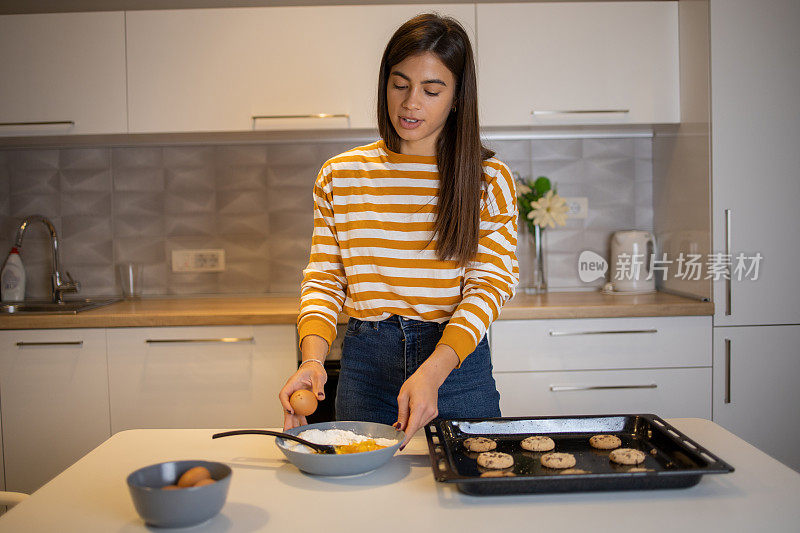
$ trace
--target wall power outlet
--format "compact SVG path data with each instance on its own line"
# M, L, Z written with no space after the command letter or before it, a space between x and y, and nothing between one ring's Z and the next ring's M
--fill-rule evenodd
M567 213L569 219L586 219L588 215L588 197L563 197L569 209Z
M192 250L172 250L172 272L220 272L225 270L225 253L224 249L196 249Z

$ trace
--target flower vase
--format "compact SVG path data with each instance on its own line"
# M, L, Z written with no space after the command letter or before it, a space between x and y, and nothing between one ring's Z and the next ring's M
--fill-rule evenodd
M544 232L538 225L534 225L533 233L529 233L530 243L532 250L532 265L531 280L527 292L533 294L538 294L547 292L547 284L545 270L545 259L543 242Z

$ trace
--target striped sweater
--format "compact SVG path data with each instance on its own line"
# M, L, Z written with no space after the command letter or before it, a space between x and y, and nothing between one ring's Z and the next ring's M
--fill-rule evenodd
M456 352L461 363L474 349L513 292L520 276L515 252L517 236L517 211L514 181L507 166L495 158L484 161L482 188L478 254L465 268L452 261L442 261L437 258L433 227L437 209L439 178L435 156L413 156L392 152L380 141L348 151L327 161L320 171L314 186L314 230L309 264L303 273L298 329L300 340L310 334L320 335L330 344L335 339L337 314L342 310L348 315L366 321L384 320L393 314L412 319L441 323L449 320L439 343L448 345Z

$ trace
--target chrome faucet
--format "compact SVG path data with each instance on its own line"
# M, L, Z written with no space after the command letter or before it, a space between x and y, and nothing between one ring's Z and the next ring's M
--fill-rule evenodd
M24 235L31 222L41 222L46 226L50 234L51 239L52 257L52 268L51 283L52 299L53 303L63 303L63 294L67 292L78 292L80 289L80 283L73 280L69 272L66 272L67 281L63 281L60 269L59 244L57 233L53 224L46 218L40 215L32 215L25 218L21 223L17 231L15 245L18 249L22 249L22 243Z

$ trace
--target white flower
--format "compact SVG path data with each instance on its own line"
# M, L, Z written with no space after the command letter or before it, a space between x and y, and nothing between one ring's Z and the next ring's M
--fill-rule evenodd
M530 193L532 191L530 187L523 183L518 182L516 185L516 195L517 197L521 197L522 195Z
M547 226L554 228L558 225L563 227L566 223L568 209L565 200L555 193L551 189L543 197L536 201L531 202L532 211L528 213L527 217L533 220L534 224L543 227Z

